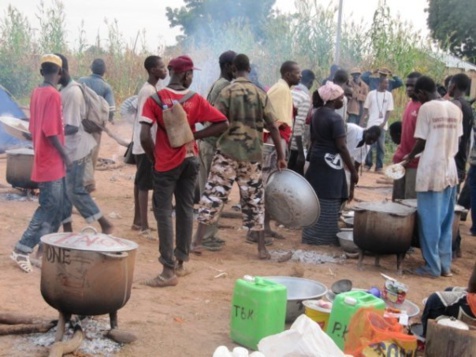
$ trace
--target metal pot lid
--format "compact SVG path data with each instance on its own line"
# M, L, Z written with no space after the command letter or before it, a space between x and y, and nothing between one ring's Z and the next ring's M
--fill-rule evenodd
M469 330L469 326L465 323L464 322L454 318L454 317L441 316L441 317L436 320L439 325L441 325L458 329L465 330Z
M7 155L27 155L34 156L34 151L33 149L25 148L18 148L16 149L10 149L5 151Z
M385 213L398 216L406 216L414 214L416 212L416 208L401 204L388 201L386 202L366 202L360 203L355 207L355 211L371 211L379 213Z
M417 208L417 199L401 199L403 200L398 200L397 202L402 204L406 206ZM455 205L454 211L457 212L461 212L465 210L465 209L463 206L456 204Z
M97 232L93 227L86 227L79 233L55 233L46 235L41 237L41 241L46 244L60 248L71 249L86 251L109 252L121 252L134 250L138 248L138 245L132 241Z

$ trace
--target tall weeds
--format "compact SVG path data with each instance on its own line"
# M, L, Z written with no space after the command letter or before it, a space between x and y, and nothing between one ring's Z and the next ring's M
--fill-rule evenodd
M66 17L62 0L50 0L49 4L41 1L36 14L40 23L39 31L34 30L28 20L12 5L0 19L0 83L20 98L28 97L31 90L40 80L38 71L40 54L47 52L61 52L69 58L70 71L74 78L90 74L89 66L93 59L99 57L105 59L107 68L106 79L112 85L118 102L133 94L144 80L143 59L150 54L145 39L145 30L140 30L132 41L125 40L117 19L105 19L106 31L97 34L94 43L88 43L84 23L77 30L76 38L72 44L66 42ZM304 68L313 69L320 80L326 77L333 61L336 26L336 9L334 5L323 6L316 0L295 0L297 12L288 16L275 11L262 27L264 32L256 39L252 26L241 19L235 19L219 28L213 28L210 36L198 46L190 37L169 48L158 47L156 53L162 54L166 62L173 56L185 53L190 54L202 71L195 72L194 89L203 94L218 76L218 55L230 49L247 54L260 70L260 79L266 85L272 85L279 77L279 67L284 60L295 60ZM364 26L362 21L352 19L343 23L341 65L347 68L358 66L365 70L384 66L403 77L412 70L418 70L441 80L445 72L444 65L433 56L430 43L421 37L411 26L400 19L393 17L388 7L383 5L376 11L371 26ZM397 95L397 105L402 106L406 100L401 89Z

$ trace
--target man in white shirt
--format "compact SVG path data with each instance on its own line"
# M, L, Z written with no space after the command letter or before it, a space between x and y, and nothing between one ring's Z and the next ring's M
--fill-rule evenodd
M383 168L383 163L385 152L385 133L388 128L388 120L391 112L394 108L393 96L388 90L388 78L384 77L380 80L379 89L370 91L364 104L364 113L362 119L364 123L367 120L366 128L376 125L382 129L378 142L373 145L366 158L365 163L365 170L369 172L373 165L373 151L376 151L376 161L375 172L382 172Z
M346 142L349 153L354 163L357 172L364 161L370 149L370 146L377 142L381 134L382 129L378 126L373 126L367 129L364 129L358 125L351 123L346 123ZM354 186L350 180L350 173L346 168L346 176L349 189L349 199L351 200L353 197Z
M97 205L84 186L84 174L87 161L97 144L93 136L85 131L82 124L82 119L85 118L86 106L82 90L79 84L72 79L69 73L68 61L64 56L57 54L62 60L62 72L60 83L62 86L61 91L65 138L65 151L72 163L71 167L67 167L66 178L67 198L64 203L63 228L65 232L72 232L72 207L74 206L85 220L88 224L97 221L100 225L103 233L108 234L112 233L113 227L110 223L103 215Z
M144 62L144 67L148 74L148 78L138 93L137 104L137 113L134 121L133 134L133 145L132 152L135 157L136 165L137 169L134 182L134 214L132 230L138 230L140 234L146 237L151 237L148 219L148 209L149 191L153 189L153 165L143 149L140 140L141 125L139 122L144 104L148 98L159 90L163 88L163 84L159 81L165 79L167 75L167 69L160 56L148 56ZM153 140L155 140L157 125L151 126Z
M422 104L418 115L415 132L416 143L411 152L403 159L408 163L418 154L422 152L417 171L416 184L418 221L420 242L422 253L426 265L411 272L418 275L434 277L445 276L452 276L451 270L452 248L452 230L455 200L458 177L456 165L454 157L458 151L459 139L463 132L461 110L452 102L441 99L436 91L436 84L431 78L424 76L418 79L415 85L415 92Z

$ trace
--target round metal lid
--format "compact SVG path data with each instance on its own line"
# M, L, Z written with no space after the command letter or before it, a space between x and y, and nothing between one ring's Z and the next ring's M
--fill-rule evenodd
M79 233L55 233L46 235L41 237L41 241L46 244L60 248L71 249L86 251L109 252L121 252L134 250L138 248L138 245L132 241L97 232L93 227L86 227Z
M394 215L399 216L406 216L414 214L416 212L416 208L410 207L405 205L387 201L385 202L366 202L358 203L355 208L355 211L371 211L381 213L385 213Z

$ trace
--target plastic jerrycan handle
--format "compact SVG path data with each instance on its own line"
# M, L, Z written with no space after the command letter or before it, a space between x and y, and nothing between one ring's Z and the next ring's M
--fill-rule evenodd
M347 296L347 297L344 298L344 303L348 305L355 306L357 304L357 300L355 298Z
M267 285L262 278L258 277L254 277L250 275L244 275L242 279L248 282L253 283L257 285Z

